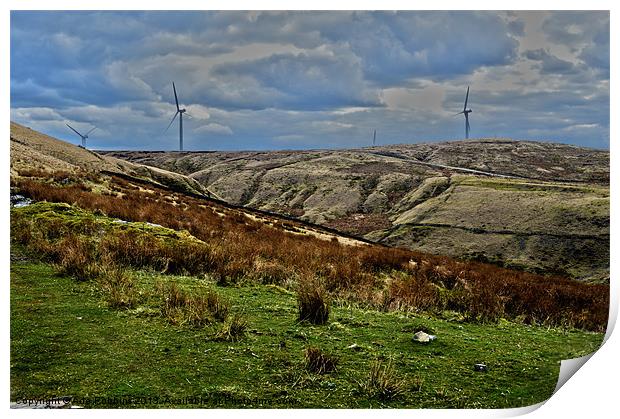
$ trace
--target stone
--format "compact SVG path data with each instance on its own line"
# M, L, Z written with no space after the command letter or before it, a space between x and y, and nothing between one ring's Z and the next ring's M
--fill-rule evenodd
M18 208L24 207L29 205L33 203L31 199L18 194L11 194L10 197L10 203L11 207Z
M436 335L430 335L422 331L419 331L415 333L413 337L413 341L421 343L428 343L436 339Z

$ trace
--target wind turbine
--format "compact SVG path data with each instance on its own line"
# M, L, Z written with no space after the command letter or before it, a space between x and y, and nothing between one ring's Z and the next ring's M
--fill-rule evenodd
M68 127L78 135L81 137L81 146L84 147L86 146L86 139L87 139L89 134L94 131L97 127L95 127L90 130L84 135L83 135L80 133L75 129L68 124L66 124Z
M373 146L375 146L376 142L376 130L375 128L373 135Z
M467 109L467 105L469 92L469 87L468 85L464 106L463 111L460 112L454 115L464 114L465 118L465 125L466 139L468 139L469 138L470 126L468 118L468 114L472 112L472 110L471 109Z
M183 151L183 115L186 111L185 107L182 110L179 106L179 103L175 86L173 81L173 88L175 99L177 111L166 129L164 133L168 130L174 121L177 115L179 115L179 145L180 151Z

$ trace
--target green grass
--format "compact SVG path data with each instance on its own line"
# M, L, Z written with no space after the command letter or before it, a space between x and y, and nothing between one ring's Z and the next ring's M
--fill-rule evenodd
M482 178L474 176L461 175L454 177L453 182L463 186L468 186L488 188L497 190L514 191L560 193L566 192L571 193L581 193L598 197L609 197L609 188L592 185L586 185L526 180L514 179Z
M49 264L25 260L11 265L11 399L73 395L76 404L88 407L279 407L283 408L340 407L360 408L373 407L437 408L454 407L513 407L529 405L548 399L556 385L560 360L584 355L598 349L603 338L602 334L527 326L506 322L488 325L462 323L448 319L431 318L398 312L384 313L334 303L328 325L320 326L297 322L297 302L294 294L276 286L218 287L208 279L162 275L143 271L133 273L138 288L144 295L140 306L131 310L115 310L106 306L105 297L94 282L78 282L58 274ZM238 342L231 342L215 339L222 325L219 321L202 328L173 326L160 315L161 298L156 292L156 283L175 281L185 288L211 286L231 302L231 314L240 313L248 322L246 334ZM391 400L371 396L363 390L376 359L391 363L395 380L403 380L404 392ZM305 368L304 350L312 345L339 359L337 370L328 374L314 374ZM432 331L438 339L425 346L412 342L412 335L418 330ZM488 365L488 373L473 372L473 365L479 361ZM200 397L205 404L184 404L181 398ZM12 252L19 255L21 250L13 247Z

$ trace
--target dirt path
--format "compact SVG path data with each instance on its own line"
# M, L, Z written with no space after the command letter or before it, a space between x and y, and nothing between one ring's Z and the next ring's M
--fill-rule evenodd
M452 170L465 172L468 173L493 177L507 178L520 179L531 179L525 177L513 175L502 174L490 172L467 168L446 165L435 163L431 163L423 161L403 155L398 153L391 152L387 153L375 152L370 152L373 154L385 157L391 157L396 158L407 161L412 163L426 166L435 168Z

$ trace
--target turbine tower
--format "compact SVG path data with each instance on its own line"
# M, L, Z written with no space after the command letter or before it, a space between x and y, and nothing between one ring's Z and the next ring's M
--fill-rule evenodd
M86 139L87 139L89 134L94 131L97 127L95 127L90 130L85 134L83 135L80 133L75 129L68 124L66 124L67 126L79 136L80 136L81 140L81 146L85 148L86 144Z
M174 82L173 83L173 89L175 98L176 106L177 111L176 112L168 126L164 132L165 133L170 127L174 121L177 115L179 115L179 150L183 152L183 113L187 112L185 108L180 108L177 94L176 89Z
M469 137L470 127L468 116L468 114L472 112L472 110L471 109L467 109L467 105L469 92L469 87L468 85L464 106L463 111L460 112L454 115L464 114L465 118L465 127L466 139L470 138Z
M373 146L377 145L376 144L376 130L375 128L373 135Z

